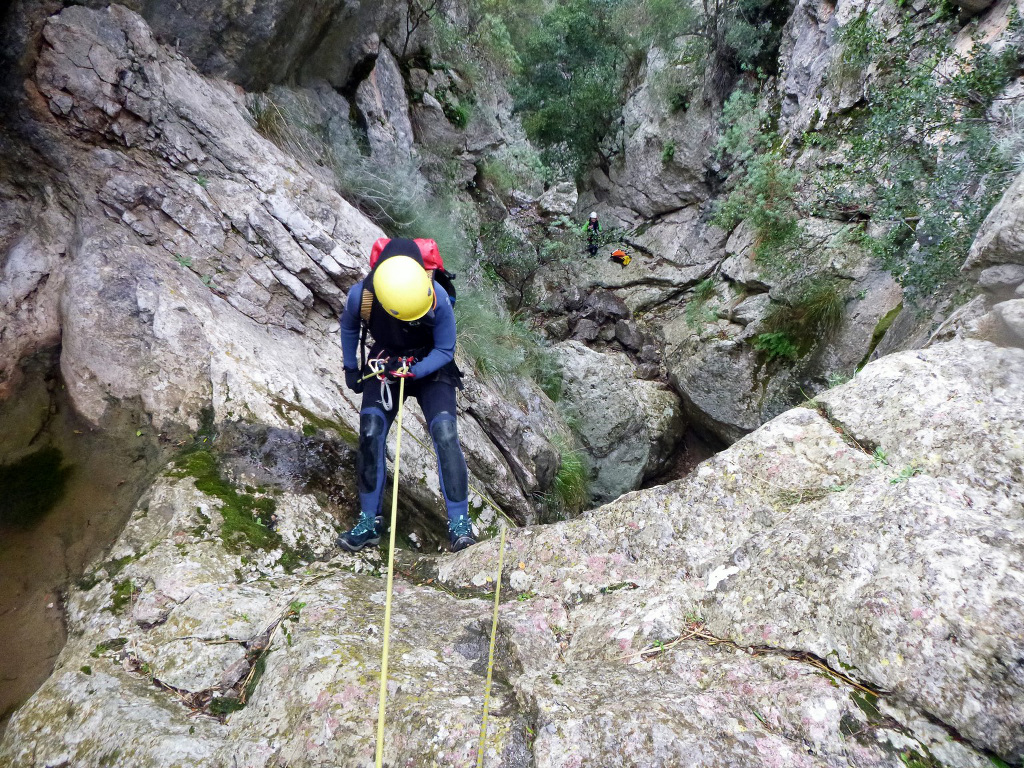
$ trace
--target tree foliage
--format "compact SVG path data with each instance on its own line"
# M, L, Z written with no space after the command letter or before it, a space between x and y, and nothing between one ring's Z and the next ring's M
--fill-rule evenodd
M546 149L547 160L581 176L601 150L601 140L613 130L621 108L621 74L625 63L622 34L613 22L614 0L569 0L552 6L541 18L540 22L521 40L520 51L522 67L516 94L516 106L522 115L524 127L531 139Z
M1008 184L1011 163L994 138L1000 112L992 105L1021 66L1021 50L1014 44L996 51L981 43L965 54L951 49L952 25L947 36L905 17L894 37L873 15L865 13L840 31L843 51L838 63L847 77L859 77L857 70L871 63L877 73L867 84L867 105L848 118L841 137L809 137L842 155L844 160L815 177L814 212L843 219L868 220L885 227L883 236L864 239L905 286L927 295L955 277L980 224ZM1021 25L1014 18L1012 32Z

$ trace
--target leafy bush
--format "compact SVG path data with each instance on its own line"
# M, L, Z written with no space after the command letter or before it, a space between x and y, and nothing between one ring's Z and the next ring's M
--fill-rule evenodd
M800 238L800 229L796 205L796 191L800 176L799 172L786 168L783 153L779 148L754 155L749 161L737 184L725 200L717 204L713 222L727 230L731 230L741 221L746 220L753 226L755 233L754 258L775 275L787 274L792 266L787 259L787 254L797 246Z
M545 498L550 515L555 519L564 519L582 512L590 501L590 475L586 453L567 436L557 433L549 437L560 453L560 463L552 488Z
M1005 112L989 110L992 102L1018 70L1021 54L1017 45L1009 45L998 52L979 42L967 54L954 51L950 44L956 25L923 28L909 13L892 35L890 23L877 23L873 14L865 13L839 30L844 52L839 65L848 69L862 68L872 61L876 73L869 82L867 106L850 115L833 144L845 161L816 177L816 208L820 214L865 219L883 225L883 234L863 240L912 295L924 296L948 289L959 275L959 267L981 222L1008 185L1012 160L999 151L997 138ZM942 12L928 21L935 24ZM1019 29L1019 18L1010 23Z
M768 332L757 335L753 341L754 348L766 354L768 363L778 358L794 360L798 358L799 354L797 346L786 332Z

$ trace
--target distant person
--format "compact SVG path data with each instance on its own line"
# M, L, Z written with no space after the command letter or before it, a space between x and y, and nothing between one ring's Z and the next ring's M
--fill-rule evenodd
M468 470L457 432L456 388L462 388L462 374L455 363L456 321L449 295L437 279L448 277L441 266L428 272L420 243L428 248L432 268L439 258L434 240L393 239L377 241L384 246L372 263L369 276L351 287L340 322L346 384L353 392L362 393L357 464L360 518L354 528L340 535L337 545L351 553L379 543L383 522L381 512L386 473L386 437L397 415L398 403L392 402L392 385L400 378L406 378L404 393L417 398L437 455L440 487L446 505L451 550L458 551L475 544L468 512ZM357 357L361 327L374 338L366 362L360 362Z
M583 227L583 231L587 239L587 250L590 256L596 256L598 252L599 242L599 238L601 231L601 227L596 212L591 212L588 220Z

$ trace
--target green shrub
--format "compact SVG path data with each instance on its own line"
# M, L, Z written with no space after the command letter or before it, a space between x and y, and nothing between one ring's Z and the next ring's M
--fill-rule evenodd
M796 190L801 174L785 167L782 150L776 149L754 155L749 161L736 186L728 196L716 206L713 223L729 231L744 219L751 224L755 231L754 258L774 275L784 275L792 269L787 255L798 246L801 232L796 207Z
M670 112L675 113L689 109L692 100L700 87L700 70L703 66L702 62L696 65L688 63L688 53L684 53L670 62L666 67L648 75L649 88L657 100L666 106Z
M920 18L907 10L894 30L891 21L877 22L874 14L865 13L839 30L844 53L839 65L852 70L871 62L874 73L868 82L866 106L850 114L837 128L843 141L843 162L817 175L815 208L822 214L870 219L883 234L863 240L912 295L927 296L950 291L959 280L959 268L981 223L1009 182L1012 163L997 147L1003 112L989 108L1018 70L1021 53L1017 43L996 51L979 42L968 53L958 53L949 45L957 27L940 11L922 27ZM1019 35L1020 19L1011 20L1011 39Z
M552 488L545 499L549 512L554 519L564 519L580 513L585 509L590 500L590 475L586 453L569 438L561 434L557 433L549 437L560 453L560 464Z
M835 280L817 277L805 280L794 289L795 298L789 304L773 303L765 319L765 326L771 333L780 333L793 344L800 355L806 354L815 344L829 339L839 328L843 320L845 308L845 298Z
M792 338L786 332L770 332L760 334L754 338L753 343L754 348L761 352L765 353L768 363L778 358L794 360L799 357L798 349Z
M662 165L667 165L674 159L676 147L675 142L670 140L663 145L661 156Z

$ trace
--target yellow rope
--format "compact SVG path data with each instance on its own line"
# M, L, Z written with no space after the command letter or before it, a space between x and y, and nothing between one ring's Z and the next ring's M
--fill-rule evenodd
M485 689L483 713L478 749L477 768L482 768L483 764L486 739L488 711L491 686L500 596L506 533L507 527L502 525L499 552L498 571L496 581L495 597Z
M398 430L394 463L392 501L386 600L383 636L383 646L381 666L376 749L376 768L383 768L383 746L387 691L388 659L394 565L395 537L397 525L397 511L399 468L404 398L404 377L399 379L399 397L397 418Z

